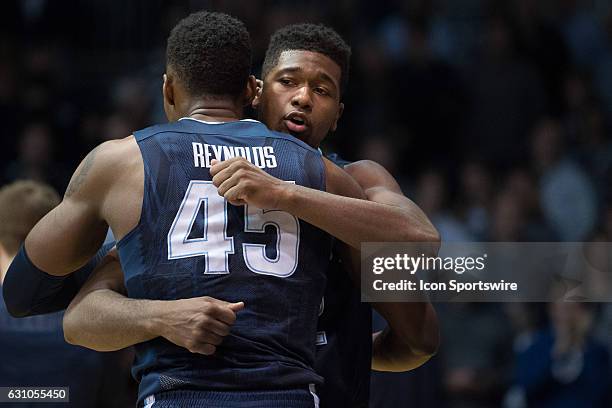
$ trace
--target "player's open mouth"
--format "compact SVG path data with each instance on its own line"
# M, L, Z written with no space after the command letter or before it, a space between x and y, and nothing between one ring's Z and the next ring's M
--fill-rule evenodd
M301 133L305 131L309 127L308 122L304 114L300 112L295 111L286 115L284 118L285 125L290 132Z

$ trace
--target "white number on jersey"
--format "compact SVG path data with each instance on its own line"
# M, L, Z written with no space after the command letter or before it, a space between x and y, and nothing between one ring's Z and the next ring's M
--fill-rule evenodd
M227 201L217 193L216 187L209 181L191 180L181 205L168 234L168 259L178 259L196 256L206 256L205 274L229 274L228 258L230 254L234 254L234 246L233 237L227 237ZM297 269L300 231L298 219L291 214L278 210L265 210L250 206L245 206L245 232L264 233L267 225L274 226L277 234L276 247L276 257L272 259L266 256L264 244L243 243L243 255L246 266L255 273L283 277L289 277ZM188 238L192 230L194 222L203 205L204 207L204 233L202 238Z
M229 273L228 262L228 255L234 253L234 246L233 237L226 237L227 223L227 203L225 199L218 195L216 187L209 181L200 181L192 180L190 183L168 234L168 259L178 259L197 256L206 256L205 274L224 274ZM204 206L204 233L202 238L188 238L201 207Z

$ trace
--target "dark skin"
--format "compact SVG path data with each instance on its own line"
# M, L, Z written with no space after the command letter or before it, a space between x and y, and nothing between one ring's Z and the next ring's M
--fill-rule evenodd
M340 100L340 81L341 71L339 66L328 57L318 53L307 51L284 51L279 57L278 62L266 76L263 97L256 98L252 106L258 110L260 120L268 125L271 129L290 134L314 147L318 147L328 133L336 130L337 124L344 110L344 105ZM293 113L298 114L305 123L301 126L295 126L288 118Z
M369 200L342 197L289 184L276 179L243 159L238 158L212 164L211 174L220 194L236 205L247 203L262 208L275 208L284 210L326 231L357 249L363 241L419 241L434 242L438 239L436 231L421 211L403 195L394 179L380 166L371 162L359 162L348 166L367 190L363 193L354 180L345 178L338 168L326 160L328 191L349 195L358 190L356 197L365 198ZM335 127L343 109L339 91L340 68L331 60L321 54L302 51L284 52L277 65L266 77L266 86L252 104L260 110L262 118L275 130L289 131L314 147ZM103 281L105 276L115 276L113 285L108 278L104 285L91 284L81 292L64 317L67 336L75 334L75 343L100 350L110 350L124 347L159 336L166 336L165 324L139 328L131 325L131 332L116 330L125 327L124 321L141 321L137 304L146 300L137 301L124 298L120 308L105 311L118 323L104 327L100 323L82 330L88 323L87 316L102 308L111 306L108 290L123 291L121 273L118 263L114 262L97 271L93 281ZM429 358L437 346L437 323L431 305L423 303L382 312L393 322L391 329L376 335L374 367L381 370L402 371L418 366ZM201 314L185 324L201 321L180 340L169 339L177 344L189 347L193 346L193 337L199 338L208 331L206 315ZM170 118L176 103L166 102L171 106L165 110ZM164 90L164 96L170 101L175 93ZM88 338L82 337L85 332L94 333ZM372 218L382 221L372 225ZM111 334L121 332L122 338ZM181 326L181 322L176 322L173 327ZM211 352L209 346L204 354ZM381 311L388 307L382 304Z

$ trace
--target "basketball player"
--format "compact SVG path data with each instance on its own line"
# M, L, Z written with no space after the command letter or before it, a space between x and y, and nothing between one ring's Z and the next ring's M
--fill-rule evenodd
M313 25L296 25L281 29L272 37L263 70L266 86L254 103L266 123L276 129L290 133L316 147L335 125L337 116L342 109L340 94L347 75L349 49L339 36L329 28ZM363 160L346 167L366 189L369 199L385 204L395 211L377 220L380 225L367 225L372 203L356 202L338 197L339 205L324 194L297 194L287 203L283 203L283 194L267 195L275 201L257 204L278 206L350 242L360 242L364 240L416 241L435 242L438 237L428 220L412 202L403 196L394 179L380 165ZM359 302L359 294L338 271L330 273L327 294L319 329L319 347L316 370L326 378L324 405L329 406L366 406L371 356L370 309ZM68 314L73 317L66 330L76 336L72 340L80 344L98 349L115 349L167 333L168 329L138 331L138 310L147 310L147 307L116 298L108 289L121 290L122 280L117 264L114 271L109 271L99 286L90 286ZM429 304L382 304L377 306L391 325L385 332L376 334L373 365L378 370L403 371L419 366L431 356L437 346L437 327L433 310ZM222 195L231 189L232 183L224 185L229 179L250 179L256 200L266 200L266 192L273 191L277 182L246 162L237 167L239 158L213 166L214 181ZM183 346L193 347L193 337L204 337L191 321L179 326L187 333ZM83 317L99 312L107 317L105 322L89 322ZM125 332L125 321L131 319L136 326ZM108 283L114 274L116 285ZM331 209L325 216L320 208ZM167 312L158 322L169 319ZM403 219L398 219L397 211L402 212ZM239 169L241 177L234 177Z
M57 276L69 275L89 260L100 247L109 225L115 235L129 296L161 301L213 294L232 303L223 310L228 320L246 303L222 348L212 355L194 354L159 337L138 345L134 371L140 382L139 404L151 405L154 394L157 406L278 407L313 407L317 402L311 384L321 384L322 380L313 370L317 315L324 288L332 238L321 230L273 206L247 179L239 180L221 197L212 181L214 161L240 155L249 161L232 161L239 167L252 163L267 177L295 182L295 191L306 189L315 195L320 190L361 197L363 191L343 170L323 159L318 151L288 135L272 132L259 122L239 120L244 106L250 104L255 92L255 78L249 75L251 56L249 36L242 23L224 14L200 12L183 19L173 30L168 41L166 74L163 85L164 105L170 124L144 129L123 140L104 143L87 155L73 176L62 202L34 227L11 267L17 275L34 270ZM280 182L267 192L287 192L288 182Z

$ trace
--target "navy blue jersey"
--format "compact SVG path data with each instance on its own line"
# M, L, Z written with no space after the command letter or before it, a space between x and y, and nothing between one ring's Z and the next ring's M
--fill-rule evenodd
M211 160L241 156L279 179L320 190L325 189L325 174L321 154L295 138L268 130L262 123L249 120L217 124L187 119L178 122L149 128L134 133L145 165L144 195L140 223L117 244L129 297L165 300L209 296L231 302L245 301L245 309L240 312L231 332L213 356L194 354L161 338L139 344L133 373L140 382L140 400L157 392L178 389L236 390L293 388L322 383L322 378L313 371L317 316L324 289L331 246L331 236L283 211L259 209L251 206L233 206L220 197L211 181L209 169Z
M321 407L344 407L359 408L368 406L371 365L372 343L372 315L370 303L362 303L359 290L350 279L339 258L335 254L329 265L328 279L323 302L321 306L318 328L316 362L316 372L325 378L325 384L317 389L321 402ZM326 157L341 167L349 163L334 154Z

